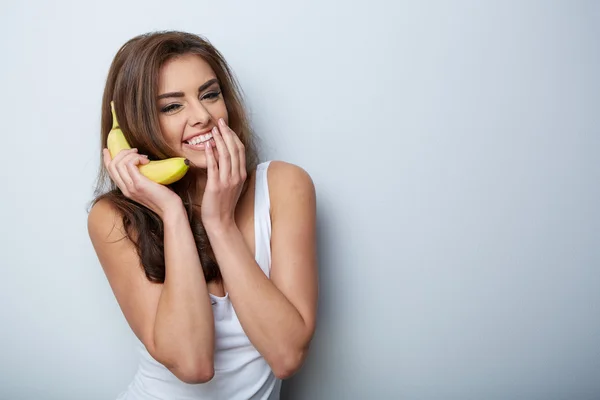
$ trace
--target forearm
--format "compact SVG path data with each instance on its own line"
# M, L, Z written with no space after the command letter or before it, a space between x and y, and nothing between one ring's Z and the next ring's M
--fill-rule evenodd
M157 353L174 367L188 370L196 370L204 365L212 367L214 347L214 321L207 286L195 243L185 210L181 208L163 218L164 229L165 279L157 310L154 331L154 342Z
M235 225L225 229L207 230L213 250L217 259L232 302L242 325L250 340L257 349L273 367L284 369L289 365L296 364L296 358L301 357L305 351L311 335L307 326L300 313L294 306L261 270L247 246L241 233Z

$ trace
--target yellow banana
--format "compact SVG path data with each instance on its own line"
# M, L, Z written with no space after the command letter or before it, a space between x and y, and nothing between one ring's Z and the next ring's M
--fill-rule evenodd
M141 174L154 181L161 184L166 185L176 182L185 175L189 168L189 162L186 158L180 157L174 157L168 159L152 161L144 165L139 165L138 168ZM107 146L112 158L113 158L122 150L131 148L118 124L114 107L114 102L111 102L111 110L113 118L113 123L112 128L107 137Z

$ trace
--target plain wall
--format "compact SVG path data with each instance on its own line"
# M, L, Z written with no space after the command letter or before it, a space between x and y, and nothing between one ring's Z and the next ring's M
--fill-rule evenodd
M2 134L0 232L2 287L0 294L0 400L112 399L129 384L136 367L133 336L115 300L90 243L86 227L87 209L100 159L99 136L100 101L109 64L118 48L134 35L153 30L178 29L205 35L225 54L244 88L252 121L261 140L264 159L280 159L300 165L312 175L318 194L320 293L318 327L309 356L301 372L284 385L282 399L511 399L600 399L600 159L600 2L591 1L426 1L400 2L152 1L40 1L2 2L0 24L2 60L0 64Z

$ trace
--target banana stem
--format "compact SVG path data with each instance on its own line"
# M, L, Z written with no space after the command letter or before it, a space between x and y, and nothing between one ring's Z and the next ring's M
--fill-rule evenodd
M119 127L118 120L117 122L116 114L115 110L114 101L111 101L111 110L113 118L113 122L112 129L115 129Z

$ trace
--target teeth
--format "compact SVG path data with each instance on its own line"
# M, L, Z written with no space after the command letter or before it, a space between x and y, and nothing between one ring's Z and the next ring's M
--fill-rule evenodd
M187 142L188 144L195 145L205 142L209 140L213 137L212 133L207 133L209 134L200 135L195 137L188 141Z

